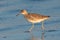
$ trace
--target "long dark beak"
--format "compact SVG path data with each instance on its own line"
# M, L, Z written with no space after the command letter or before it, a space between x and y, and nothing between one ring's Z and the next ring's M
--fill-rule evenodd
M21 11L19 9L19 13L15 16L19 16Z
M16 16L20 15L21 14L17 14Z

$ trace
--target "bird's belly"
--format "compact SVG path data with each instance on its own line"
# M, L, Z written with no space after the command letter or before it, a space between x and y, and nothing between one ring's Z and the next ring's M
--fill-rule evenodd
M49 18L44 18L44 19L32 20L28 19L29 22L34 23L38 23L43 21Z

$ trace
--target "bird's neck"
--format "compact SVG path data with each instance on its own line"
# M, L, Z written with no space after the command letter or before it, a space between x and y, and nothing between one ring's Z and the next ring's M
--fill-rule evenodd
M29 14L27 13L22 14L25 16Z

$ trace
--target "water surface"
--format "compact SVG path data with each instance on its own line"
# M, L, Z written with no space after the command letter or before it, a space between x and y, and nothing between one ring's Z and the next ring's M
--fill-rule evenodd
M0 0L0 40L31 40L35 38L37 39L35 40L41 40L41 36L44 40L60 40L60 0ZM16 14L18 14L20 10L23 10L21 9L25 9L29 12L31 12L39 14L47 15L51 16L50 19L45 21L44 24L44 25L46 29L45 33L42 33L41 27L41 23L39 23L35 24L35 28L32 30L32 34L28 33L24 33L24 31L28 30L32 25L32 24L28 22L24 19L23 15L21 15L17 17L16 18Z

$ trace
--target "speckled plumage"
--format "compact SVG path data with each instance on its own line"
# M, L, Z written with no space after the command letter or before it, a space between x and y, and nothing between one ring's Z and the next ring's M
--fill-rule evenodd
M51 17L50 16L46 16L34 13L29 13L25 10L22 10L21 12L28 21L32 23L37 23L45 20L49 18L47 17Z
M30 22L32 23L32 27L30 28L28 32L32 30L34 27L34 23L37 23L42 22L42 28L44 31L43 21L48 19L50 16L47 16L35 13L29 13L25 10L21 10L21 14L23 14L26 19ZM18 16L20 14L15 15Z

